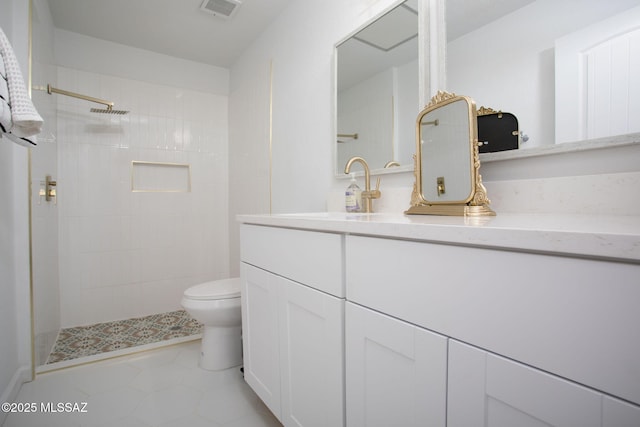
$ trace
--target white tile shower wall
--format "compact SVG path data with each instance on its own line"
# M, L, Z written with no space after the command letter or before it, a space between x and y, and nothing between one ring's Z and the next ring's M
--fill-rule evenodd
M229 273L228 236L227 96L131 80L59 67L59 86L64 89L114 101L116 109L131 110L124 116L89 113L90 104L73 98L58 96L60 244L61 310L62 327L67 327L145 315L178 309L182 293L187 287L204 280L227 277ZM132 160L189 164L191 168L191 192L131 192L131 164Z

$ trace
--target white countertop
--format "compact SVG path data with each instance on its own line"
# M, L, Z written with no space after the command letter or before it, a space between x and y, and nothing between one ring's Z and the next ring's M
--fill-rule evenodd
M611 259L640 264L640 216L561 215L549 214L514 214L500 213L496 216L475 218L375 213L371 214L334 212L311 213L264 215L237 215L237 221L244 223L321 231L396 238L432 242L496 248L504 248L536 252Z

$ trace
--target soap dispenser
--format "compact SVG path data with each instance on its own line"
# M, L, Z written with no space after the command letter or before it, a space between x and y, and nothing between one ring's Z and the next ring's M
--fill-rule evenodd
M357 184L355 177L355 173L350 173L351 181L345 192L345 208L347 212L360 212L362 205L361 189Z

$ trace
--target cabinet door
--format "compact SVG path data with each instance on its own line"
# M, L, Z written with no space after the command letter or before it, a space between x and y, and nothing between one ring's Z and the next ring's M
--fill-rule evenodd
M401 426L406 427L445 426L446 404L447 338L351 303L347 302L345 311L346 349L347 426L352 427L378 427Z
M243 334L243 359L245 380L277 418L281 420L280 394L280 374L278 336L278 287L273 274L246 264L242 262L241 267L242 286L241 295Z
M602 395L573 383L450 339L449 344L448 427L482 426L487 427L538 427L561 426L600 427L602 422Z
M640 426L640 407L613 398L605 395L603 403L603 427L636 427Z
M344 365L343 361L344 347L344 300L332 296L281 277L277 277L279 288L280 354L280 365L282 385L282 421L285 426L324 427L328 426L337 427L344 426Z

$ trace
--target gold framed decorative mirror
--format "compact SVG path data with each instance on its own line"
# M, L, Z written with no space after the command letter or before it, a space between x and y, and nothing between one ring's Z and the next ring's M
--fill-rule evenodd
M416 121L416 153L414 157L414 171L415 179L410 208L404 213L409 214L440 215L477 216L496 215L489 207L490 203L479 172L480 166L477 132L477 112L475 103L471 98L441 91L437 93L419 114Z

